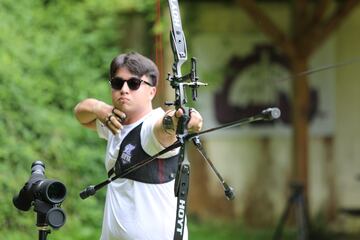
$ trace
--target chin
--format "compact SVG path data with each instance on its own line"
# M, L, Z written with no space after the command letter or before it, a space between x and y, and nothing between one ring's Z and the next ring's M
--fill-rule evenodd
M117 108L117 109L121 111L127 115L132 112L131 108L124 106L115 107Z
M116 108L121 111L124 112L129 109L128 108L126 105L125 105L117 103L118 104L113 104L115 108Z

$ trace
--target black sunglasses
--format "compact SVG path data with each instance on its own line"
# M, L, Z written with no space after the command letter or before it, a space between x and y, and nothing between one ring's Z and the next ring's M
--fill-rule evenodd
M150 86L154 86L148 82L145 81L135 77L133 77L127 80L122 79L124 78L118 77L114 77L109 82L110 84L112 89L117 90L121 90L125 82L126 82L130 90L138 90L142 82Z

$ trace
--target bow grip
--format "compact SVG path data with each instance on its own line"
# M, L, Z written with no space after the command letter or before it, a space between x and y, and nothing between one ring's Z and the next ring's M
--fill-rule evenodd
M187 107L182 107L182 109L184 112L184 113L179 119L177 125L177 129L176 133L178 134L182 134L186 133L187 129L187 125L190 120L190 115L189 108Z

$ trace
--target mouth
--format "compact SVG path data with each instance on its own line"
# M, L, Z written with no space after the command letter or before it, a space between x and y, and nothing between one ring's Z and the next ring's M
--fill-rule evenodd
M128 98L120 97L119 99L118 97L118 102L122 103L126 103L130 101Z

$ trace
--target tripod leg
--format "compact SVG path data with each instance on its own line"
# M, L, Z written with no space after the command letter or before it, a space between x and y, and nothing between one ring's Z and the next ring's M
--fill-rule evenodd
M298 239L301 240L307 240L308 238L308 223L306 213L304 196L303 196L302 192L303 191L299 192L296 200L297 204L296 213L297 223L299 228L298 231Z
M40 227L39 230L39 238L37 239L41 240L45 240L47 239L47 235L50 234L51 231L46 227Z
M277 227L273 238L274 240L281 239L282 232L283 228L283 226L288 216L290 209L291 205L294 204L295 206L296 223L298 228L298 240L307 240L308 238L308 221L306 209L305 199L303 193L303 185L298 183L292 183L290 187L294 190L292 194L289 198L284 212L279 222Z
M281 239L284 225L286 220L287 220L290 210L293 200L294 202L294 197L292 193L292 196L290 196L287 202L287 204L283 212L275 230L274 237L273 235L273 240L277 240Z

